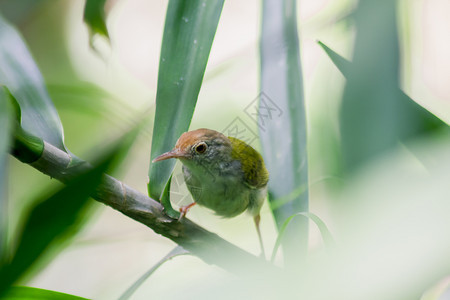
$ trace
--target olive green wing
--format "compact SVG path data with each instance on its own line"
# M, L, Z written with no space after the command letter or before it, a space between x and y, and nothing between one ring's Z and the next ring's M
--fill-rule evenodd
M255 189L265 187L269 179L269 174L265 166L262 156L254 149L249 145L242 141L236 138L228 137L231 142L232 146L232 158L241 161L244 175L244 180L247 185L251 188Z

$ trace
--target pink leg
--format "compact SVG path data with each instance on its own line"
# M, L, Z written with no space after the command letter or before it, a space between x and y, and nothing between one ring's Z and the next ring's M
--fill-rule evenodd
M180 213L180 218L178 219L181 219L186 215L190 208L196 204L196 202L194 202L190 204L179 208L179 210L181 214Z
M265 259L266 256L265 255L264 244L263 246L262 236L260 230L260 225L259 227L260 221L260 216L259 214L254 217L254 221L256 228L258 236L261 249L261 256Z

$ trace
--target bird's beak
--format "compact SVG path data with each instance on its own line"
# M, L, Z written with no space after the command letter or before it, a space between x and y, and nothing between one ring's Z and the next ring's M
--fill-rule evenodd
M161 155L152 160L152 163L169 159L174 158L185 158L186 156L185 154L177 149L174 149Z

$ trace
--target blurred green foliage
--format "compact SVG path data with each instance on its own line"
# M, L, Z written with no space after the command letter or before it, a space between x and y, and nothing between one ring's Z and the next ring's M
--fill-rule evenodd
M343 95L328 92L329 87L316 78L332 104L339 103L338 122L331 144L339 146L331 150L338 158L334 164L345 167L341 195L326 195L324 212L332 211L331 232L338 231L341 250L331 256L310 259L302 277L281 283L277 281L244 282L249 295L272 296L273 291L279 292L277 298L303 293L306 300L319 293L318 300L345 295L349 299L417 299L425 289L448 273L448 243L444 228L448 228L448 192L444 187L448 176L445 167L449 151L441 136L431 141L430 136L449 126L416 103L400 89L400 56L411 49L399 47L398 2L389 0L374 1L360 0L355 7L346 2L342 11L325 14L325 21L300 23L304 32L319 22L323 27L315 32L334 31L328 21L347 12L346 34L356 31L351 62L321 43L322 47L346 79ZM64 149L62 127L58 112L66 127L65 132L72 150L78 153L117 134L117 128L130 121L128 105L117 105L115 97L94 83L87 83L74 71L65 38L70 5L63 1L0 1L0 11L17 25L32 49L34 61L17 29L0 16L0 84L7 86L21 107L22 126L30 133ZM328 175L319 166L332 163L329 157L306 158L308 142L324 138L310 134L306 127L315 117L304 110L303 86L308 86L308 80L301 77L300 46L297 34L297 0L271 1L263 1L261 44L261 89L284 113L260 133L264 156L271 173L270 187L273 213L280 232L278 244L286 228L293 228L282 238L302 251L291 253L302 257L308 243L307 216L310 187L308 173ZM53 259L56 252L44 254L61 236L70 235L73 222L86 217L83 213L89 191L94 188L99 170L49 196L35 197L49 187L49 179L25 170L12 159L12 170L7 170L5 156L9 143L11 114L5 107L7 93L0 96L0 255L2 266L0 276L3 287L21 277L42 255ZM171 149L179 135L189 128L224 2L183 1L169 0L160 60L151 158ZM159 200L171 174L174 161L150 166L148 188L151 196ZM104 12L105 1L88 0L84 6L85 19L92 32L108 36ZM167 297L212 295L229 296L223 285L236 285L236 280L220 281L220 286L207 281L183 291L174 289ZM35 289L13 288L13 297L36 297L68 299L73 297ZM17 174L8 178L15 188L9 204L11 213L6 219L5 181L9 174ZM323 39L329 46L348 41L339 36ZM223 88L216 93L242 97L239 90L227 91ZM404 163L405 155L395 156L406 147L413 158ZM19 216L25 215L23 226L16 230ZM393 158L373 166L374 162L393 154ZM426 176L416 170L421 167L428 169ZM317 219L324 237L326 226ZM323 195L312 193L312 203ZM33 207L27 214L23 214L23 207ZM230 61L215 66L219 71ZM314 99L307 99L308 105L315 106ZM6 222L11 237L6 239ZM288 226L290 219L300 223ZM328 115L321 111L321 117L328 120ZM343 199L351 199L351 205L344 203ZM425 138L419 148L415 143ZM44 74L40 75L36 61ZM43 77L50 81L46 87Z
M33 272L40 271L33 267L37 264L42 267L42 257L51 258L56 255L55 249L60 249L63 242L74 236L87 217L89 196L94 192L106 170L116 168L125 155L136 135L136 131L124 139L102 158L98 166L75 178L63 188L51 195L33 199L29 211L18 223L23 223L18 230L10 230L16 234L8 242L7 235L7 213L14 210L8 209L6 201L7 197L2 185L1 210L2 216L0 230L1 245L0 274L0 293L3 294L12 284ZM50 98L43 79L22 38L17 30L0 15L0 42L1 46L0 83L6 87L1 89L1 126L2 124L0 163L2 176L6 169L4 154L10 147L8 136L13 113L12 104L16 104L18 109L17 114L19 123L15 129L12 154L24 163L30 163L38 159L44 147L44 141L64 150L62 125L55 107ZM17 288L3 296L7 299L30 297L34 299L49 297L56 299L78 298L73 296L35 289ZM76 157L72 157L72 163L76 164ZM92 88L85 93L92 94ZM94 110L90 104L89 112ZM30 195L36 193L34 189Z
M109 38L109 34L106 25L106 18L104 8L106 0L86 0L84 12L84 20L87 24L89 28L92 32L91 35L98 34L107 38Z
M12 284L22 277L33 265L58 239L61 241L70 236L73 236L84 218L84 212L90 195L100 183L101 176L106 171L109 161L108 160L97 168L79 177L62 189L49 197L45 196L34 201L35 205L31 208L29 214L23 217L24 223L22 231L18 235L17 248L14 252L13 256L4 263L0 268L0 292L4 292Z
M7 174L8 170L7 165L7 158L11 140L11 131L13 122L12 113L12 109L10 101L10 95L4 87L0 87L0 164L0 265L5 259L7 247L6 248L8 221L8 201L6 186L7 188Z
M61 293L43 289L28 287L13 287L0 299L7 300L82 300L87 298L78 297L73 295Z
M0 83L6 86L20 105L21 115L21 126L27 131L34 135L42 138L60 149L65 151L62 125L57 112L52 103L47 91L41 74L33 59L29 53L26 45L18 31L6 21L2 15L0 15L0 49Z
M49 196L45 195L33 200L33 204L29 211L22 219L24 223L20 231L17 235L17 246L11 257L6 257L0 266L0 294L19 279L31 271L37 271L31 267L41 260L41 257L51 249L59 248L62 242L74 236L86 220L86 216L89 206L89 196L93 194L100 183L103 176L107 171L111 172L119 166L135 138L136 134L132 132L99 158L98 162L94 163L95 167L91 168L70 180L67 185ZM70 168L83 167L79 165Z
M285 221L298 212L307 212L309 206L306 116L300 58L299 40L297 31L296 0L264 0L263 4L262 25L260 52L261 56L261 89L260 102L257 111L263 156L270 175L270 179L268 184L269 200L278 229L282 228ZM308 220L298 218L291 221L289 227L285 228L286 238L282 240L286 265L294 265L305 258L308 246ZM280 204L279 200L293 194L288 200Z
M355 20L356 34L353 63L349 64L344 63L342 59L332 54L337 66L346 77L347 81L344 92L340 114L342 154L346 170L352 171L379 155L395 147L398 143L422 134L432 133L437 129L448 126L445 123L414 102L399 89L400 76L399 71L399 48L397 22L397 5L396 1L385 0L376 2L368 0L361 0L353 16Z

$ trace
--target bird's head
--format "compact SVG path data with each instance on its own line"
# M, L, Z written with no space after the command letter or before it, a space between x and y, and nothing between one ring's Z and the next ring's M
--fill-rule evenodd
M191 169L196 169L197 166L206 167L217 165L218 162L229 161L231 157L232 146L230 141L226 136L219 132L212 130L203 128L183 133L177 141L175 146L172 150L161 155L155 158L152 162L156 162L168 159L175 158L179 159L185 165Z

